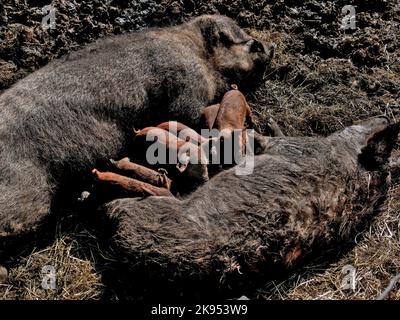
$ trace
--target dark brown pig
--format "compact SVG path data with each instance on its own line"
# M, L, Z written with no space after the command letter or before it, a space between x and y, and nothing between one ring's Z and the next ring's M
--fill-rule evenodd
M242 81L252 85L258 83L272 58L274 50L271 46L255 40L241 29L232 19L219 15L198 16L184 24L165 28L157 28L104 39L54 61L20 80L0 95L0 244L7 237L36 232L49 218L71 209L57 206L61 204L70 205L78 184L84 183L91 168L99 161L117 157L129 147L130 138L126 133L133 126L145 126L154 121L165 121L171 118L187 123L194 128L198 125L202 108L226 90L229 83Z
M355 235L364 230L384 199L389 185L389 159L400 129L400 124L390 124L386 118L375 118L352 126L326 137L279 137L266 139L265 154L254 157L254 169L251 175L237 175L234 167L215 176L206 184L184 199L146 199L139 201L132 199L120 199L105 205L106 215L117 224L112 246L119 249L120 258L130 262L125 274L137 288L141 282L152 295L171 296L173 291L181 297L193 293L209 297L213 293L219 297L232 294L231 290L235 290L235 297L243 294L241 285L257 284L274 276L274 272L289 269L310 258L331 254L335 255L344 247L353 242Z

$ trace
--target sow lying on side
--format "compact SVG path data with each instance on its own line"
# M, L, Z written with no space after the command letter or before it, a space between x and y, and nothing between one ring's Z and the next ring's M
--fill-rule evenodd
M334 249L351 240L355 230L366 222L387 192L388 161L399 131L399 124L389 124L387 118L379 117L349 127L326 138L310 137L264 137L264 154L255 157L255 166L253 175L235 175L235 168L220 173L183 200L169 197L150 197L140 201L133 199L119 199L106 205L105 210L114 227L112 242L113 246L125 260L125 275L131 275L136 286L141 280L148 289L151 283L160 291L163 283L169 289L195 291L204 286L228 288L255 275L269 274L271 265L282 269L289 268L311 254L321 254L330 249ZM193 281L200 286L194 288Z

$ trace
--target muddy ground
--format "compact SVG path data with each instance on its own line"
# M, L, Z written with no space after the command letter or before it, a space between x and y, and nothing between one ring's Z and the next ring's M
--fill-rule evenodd
M50 61L99 38L109 35L135 31L143 28L176 24L203 13L221 13L233 18L250 33L259 38L277 43L275 59L260 88L247 97L258 118L259 131L264 131L267 117L273 116L287 135L325 135L361 119L383 113L396 120L400 120L400 2L395 0L311 1L282 0L278 1L230 0L195 1L189 0L142 0L138 1L106 0L79 1L53 0L55 11L55 27L47 29L42 27L42 19L49 13L41 11L44 6L50 4L50 0L6 0L0 3L0 92L24 76ZM263 284L257 292L250 292L249 296L255 298L329 299L334 298L367 299L375 298L395 274L400 272L400 189L399 170L394 167L392 188L387 202L368 231L357 237L357 244L353 250L332 263L319 262L292 275L289 279ZM54 244L38 248L29 255L24 251L10 272L10 285L0 288L0 298L56 298L60 299L109 298L122 298L102 281L101 270L112 257L99 251L95 233L80 225L71 230L71 221L65 218L54 232ZM40 286L40 266L44 263L57 263L60 267L61 290L44 292ZM358 286L356 291L346 291L341 288L341 267L349 263L358 270ZM342 29L342 7L353 4L356 12L356 29ZM400 298L400 285L389 296L394 299ZM396 160L400 157L398 149L395 153ZM72 279L82 279L78 283Z

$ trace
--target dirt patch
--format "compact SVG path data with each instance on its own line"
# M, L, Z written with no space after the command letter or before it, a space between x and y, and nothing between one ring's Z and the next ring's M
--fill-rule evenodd
M9 0L0 4L0 90L4 90L18 80L53 59L104 36L128 32L148 27L177 24L193 16L205 13L219 13L228 15L236 20L253 35L277 44L276 57L260 88L248 97L257 119L259 130L266 131L266 120L272 115L287 135L326 135L361 119L384 113L393 119L400 120L400 5L397 0L355 1L254 1L219 0L207 1L143 0L139 1L95 0L82 2L61 0L54 0L56 29L43 29L41 22L44 15L42 8L51 2L44 0ZM334 298L359 299L375 298L394 275L400 271L399 251L400 234L398 225L400 208L398 164L393 167L394 185L386 205L368 232L357 237L358 245L338 262L331 265L320 262L308 267L283 282L272 282L251 296L263 298L327 299ZM24 257L19 265L10 270L10 285L0 288L0 296L7 298L71 298L60 292L50 296L41 295L37 275L37 268L28 264ZM51 247L33 254L32 259L45 260L49 257L76 257L66 264L75 266L66 269L64 273L84 280L86 276L77 275L74 270L86 262L95 268L102 263L101 254L86 255L75 245L67 254L61 250L59 256L55 250L64 236L61 232ZM82 292L81 298L96 298L102 295L116 299L112 292L103 291L100 278L88 267L88 273L94 276L86 282L86 287L74 288L71 292ZM349 263L357 269L360 280L358 289L353 293L340 289L341 267ZM346 31L341 28L344 5L356 5L356 29ZM65 240L68 247L72 242L84 245L89 240L93 244L93 235L82 228L74 231L72 240ZM398 300L400 292L398 285L390 297ZM59 226L64 231L63 224L69 223L67 218Z

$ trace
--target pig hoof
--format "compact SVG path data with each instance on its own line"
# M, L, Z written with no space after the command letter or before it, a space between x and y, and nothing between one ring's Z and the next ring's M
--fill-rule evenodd
M99 177L100 172L96 169L94 169L93 168L92 173L96 178L100 178Z
M7 269L2 266L0 266L0 284L5 284L7 281L8 277L8 273Z
M159 168L157 171L161 174L164 175L168 175L168 171L167 170L163 168Z
M79 202L82 202L88 199L90 195L90 192L86 191L83 191L81 194L81 195L78 199Z

